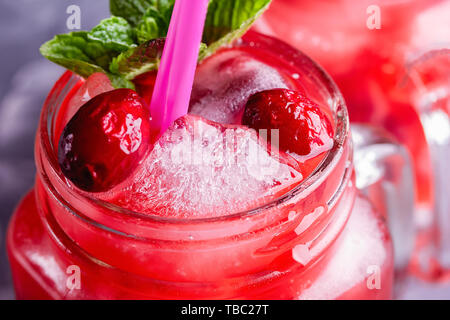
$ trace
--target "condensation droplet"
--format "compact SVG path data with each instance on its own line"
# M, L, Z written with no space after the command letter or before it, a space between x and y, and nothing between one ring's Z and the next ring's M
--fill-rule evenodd
M303 217L303 218L300 223L295 230L295 234L299 235L302 233L312 225L317 218L325 212L325 208L322 206L318 206L314 211Z

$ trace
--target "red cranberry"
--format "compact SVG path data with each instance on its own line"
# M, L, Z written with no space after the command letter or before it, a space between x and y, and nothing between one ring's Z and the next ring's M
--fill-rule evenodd
M59 142L58 157L59 163L64 174L69 179L80 189L91 192L99 192L108 190L124 180L135 169L146 152L150 144L150 115L147 107L137 93L129 89L119 89L106 92L95 97L82 106L65 127Z
M286 89L273 89L259 92L251 96L247 102L243 116L242 123L257 130L264 129L279 129L279 141L281 150L295 153L304 156L309 155L313 156L328 150L333 146L333 130L332 125L329 119L317 104L302 94L298 92Z

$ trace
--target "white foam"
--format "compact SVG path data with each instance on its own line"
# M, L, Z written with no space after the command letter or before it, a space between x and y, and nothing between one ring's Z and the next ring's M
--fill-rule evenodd
M251 95L260 91L277 88L287 88L286 84L281 75L273 68L263 63L258 61L244 53L239 51L228 51L214 56L209 59L198 68L194 84L191 100L190 113L221 123L236 124L240 123L240 119L246 102Z

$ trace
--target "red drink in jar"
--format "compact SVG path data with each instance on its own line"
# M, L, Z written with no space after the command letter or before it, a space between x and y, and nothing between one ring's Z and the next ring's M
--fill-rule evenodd
M63 127L79 105L76 101L98 82L91 79L85 81L67 71L56 84L45 103L36 140L36 161L38 172L34 190L24 198L13 216L8 233L8 251L18 298L93 299L385 299L391 298L393 266L390 236L381 217L355 187L351 142L346 107L338 89L323 70L301 52L278 40L250 32L230 48L223 49L204 61L198 68L191 103L191 114L180 119L158 140L132 175L108 192L90 193L77 189L64 177L58 164L55 147ZM235 134L230 147L233 160L247 142L256 141L251 130L239 123L248 98L254 93L282 87L299 91L323 108L333 127L333 142L329 149L309 158L281 152L276 158L262 149L265 161L276 164L276 171L264 171L266 167L237 161L228 163L200 162L186 150L197 151L183 141L196 143L195 130L202 130L202 161L211 160L211 146L219 145L229 131ZM152 73L136 80L138 90L144 95L152 90ZM181 148L190 161L173 163L172 152ZM103 91L108 90L108 82L96 75L104 85ZM254 147L260 150L259 141Z

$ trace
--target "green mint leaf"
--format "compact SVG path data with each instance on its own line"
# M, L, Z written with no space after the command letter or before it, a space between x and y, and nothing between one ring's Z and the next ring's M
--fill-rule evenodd
M126 79L131 80L143 73L158 69L165 41L164 38L150 40L136 47L125 52L114 58L110 65L109 69L111 73L119 75Z
M150 16L143 18L143 19L136 28L136 36L139 43L143 43L150 39L154 39L162 37L166 31L166 28L163 21L156 15L154 16Z
M104 20L90 32L84 31L74 32L66 34L58 35L51 40L42 45L40 50L43 56L56 63L79 74L85 78L94 72L99 72L99 69L108 70L110 64L113 58L117 56L120 52L136 46L133 41L132 34L132 29L124 19L115 17Z
M146 14L149 8L152 8L157 11L161 13L165 12L168 7L173 6L175 0L110 0L110 10L113 15L122 17L126 19L132 26L136 26L142 21L142 17ZM170 21L170 15L169 18Z
M200 46L199 52L199 56L198 61L200 62L207 57L209 53L209 49L207 45L205 43L201 43Z
M142 18L141 22L136 26L136 36L139 43L143 43L149 40L164 37L166 36L168 29L168 24L160 14L151 7L147 12Z
M110 73L106 73L108 76L110 80L113 87L116 88L126 88L135 90L135 86L133 82L130 81L119 75Z
M109 52L96 42L92 42L88 39L87 32L82 31L67 34L57 35L51 40L43 44L40 49L41 54L49 60L62 66L84 77L87 77L93 73L98 72L105 72L104 67L108 66L109 62L112 57Z
M150 6L150 0L110 0L110 10L113 15L123 17L133 26L137 25L140 21L142 17Z
M203 42L208 45L206 56L213 54L216 50L222 46L230 43L241 36L250 28L253 23L269 6L271 0L210 0L203 36Z
M122 17L112 17L108 18L101 21L100 24L93 28L88 34L88 38L93 41L96 41L101 44L108 50L121 52L127 50L132 47L135 46L134 41L133 30L129 23Z
M62 66L85 78L89 77L92 73L101 72L107 74L111 80L112 84L117 88L123 87L130 88L135 87L132 83L126 79L121 79L120 75L114 75L108 72L111 61L121 52L111 49L119 46L109 44L107 39L102 40L98 39L99 32L103 26L97 29L93 34L97 36L92 36L91 32L82 31L59 35L57 35L51 40L43 44L40 49L41 54L49 60Z
M138 43L143 43L150 40L166 36L175 1L176 0L110 0L110 7L112 14L119 16L127 20L135 29Z
M135 29L138 42L143 43L149 40L164 37L167 35L174 4L174 0L168 0L166 1L160 1L161 3L157 6L151 6L147 11L142 17L140 22L137 25Z

